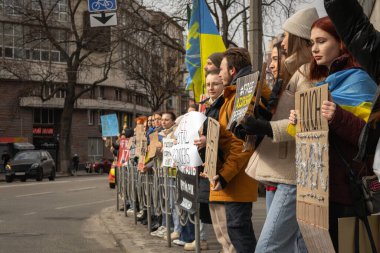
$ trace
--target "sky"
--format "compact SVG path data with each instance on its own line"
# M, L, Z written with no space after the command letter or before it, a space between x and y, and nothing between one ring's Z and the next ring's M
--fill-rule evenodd
M297 6L297 10L309 7L316 7L318 12L319 16L322 17L327 15L325 9L324 10L323 0L308 0L308 3L306 4L301 4Z
M319 17L323 17L327 15L325 10L324 7L323 0L306 0L304 1L308 3L299 4L295 7L296 11L301 9L315 7L317 10L318 11ZM264 50L266 51L268 43L271 38L264 36ZM278 34L282 32L281 26L277 26L279 27L275 27L275 33L274 35ZM263 30L264 30L264 34L271 35L272 31L270 31L264 27ZM240 40L238 43L240 44Z

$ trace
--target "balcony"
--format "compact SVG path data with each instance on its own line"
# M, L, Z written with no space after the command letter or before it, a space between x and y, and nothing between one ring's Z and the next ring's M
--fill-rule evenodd
M121 111L128 112L132 112L134 109L134 104L120 101L109 100L98 98L100 99L77 99L75 106L76 109L109 110ZM22 97L20 100L20 106L23 107L46 108L63 108L64 98L53 98L48 100L43 103L39 97ZM151 113L151 108L147 107L136 105L136 113L147 114Z

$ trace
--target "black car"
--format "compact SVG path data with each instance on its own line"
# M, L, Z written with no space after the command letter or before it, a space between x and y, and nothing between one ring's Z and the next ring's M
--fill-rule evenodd
M34 178L38 181L42 181L43 177L48 177L50 181L55 179L55 163L53 159L49 153L45 150L30 150L18 152L10 162L10 166L7 166L6 171L6 182L12 182L15 178L19 178L23 181L26 181L27 178Z

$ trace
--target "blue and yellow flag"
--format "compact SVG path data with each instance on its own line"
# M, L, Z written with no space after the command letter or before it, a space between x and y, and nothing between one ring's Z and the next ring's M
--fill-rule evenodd
M211 16L210 12L207 5L204 0L194 0L193 5L192 14L190 20L187 42L186 49L186 58L185 62L189 75L187 81L186 90L194 90L194 99L199 103L200 95L205 93L205 74L204 69L208 56L216 52L224 52L226 49L222 39Z
M376 84L365 71L360 69L354 68L351 69L339 71L327 77L325 81L316 84L316 87L328 82L328 87L334 102L340 106L344 109L351 112L356 116L367 121L369 117L371 111L372 103L373 98L377 88Z

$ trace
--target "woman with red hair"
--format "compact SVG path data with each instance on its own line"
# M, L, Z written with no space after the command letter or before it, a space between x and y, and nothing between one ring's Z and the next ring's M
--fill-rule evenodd
M329 101L322 101L322 116L327 119L329 127L329 201L329 230L332 241L337 252L338 252L338 218L345 217L358 216L355 211L353 195L350 188L348 180L348 164L359 177L371 173L366 166L353 160L358 150L358 142L361 131L369 117L371 110L371 102L376 91L376 84L365 71L360 68L359 65L348 51L331 22L330 17L319 18L312 26L311 31L312 52L313 56L309 74L309 80L316 81L325 80L316 84L316 86L322 85L327 83L329 91L331 95ZM289 118L292 124L296 124L296 115L293 109Z

